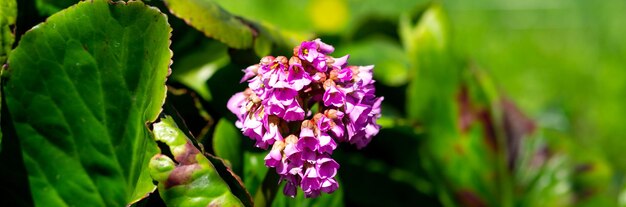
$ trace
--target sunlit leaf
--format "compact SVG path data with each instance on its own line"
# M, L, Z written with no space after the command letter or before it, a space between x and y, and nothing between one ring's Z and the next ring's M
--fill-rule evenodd
M217 4L211 0L165 0L166 4L172 13L184 20L190 25L202 32L207 36L212 37L223 42L231 47L240 49L252 47L254 37L253 30L240 19L223 9Z
M166 155L160 154L154 156L150 162L150 173L155 180L159 182L158 186L161 197L168 206L244 206L240 199L232 193L228 185L222 178L212 163L192 144L190 139L181 131L171 117L167 116L157 123L153 124L153 130L156 140L166 144L173 156L174 160Z
M272 11L279 9L274 7L283 5L275 3L269 4L265 2L261 4L256 3L234 2L236 4L246 5L243 7L227 7L228 10L224 10L221 6L222 4L229 5L228 1L219 4L213 0L165 0L166 4L172 13L185 20L188 24L202 32L208 37L212 37L220 41L233 48L244 49L254 47L256 53L260 56L267 55L271 49L272 44L278 45L283 49L289 49L293 47L301 41L309 39L313 36L305 32L295 32L283 29L274 25L257 18L252 18L248 15L236 14L245 17L250 17L246 19L236 16L230 10L241 11L237 8L251 8L256 11L263 9L254 5L272 5ZM279 18L287 19L283 15Z
M8 80L4 88L8 110L11 115L22 148L30 185L35 204L39 206L80 206L88 203L93 206L124 206L145 196L156 188L146 172L149 158L157 149L146 124L156 119L165 97L165 80L168 73L171 53L168 47L171 30L164 15L157 10L137 1L125 3L112 3L102 0L95 0L81 3L54 15L25 34L9 58Z
M254 20L258 22L280 26L280 29L292 31L310 31L311 21L309 18L307 7L308 8L309 1L278 0L270 1L240 0L241 1L219 0L213 0L227 10L232 13L250 20Z

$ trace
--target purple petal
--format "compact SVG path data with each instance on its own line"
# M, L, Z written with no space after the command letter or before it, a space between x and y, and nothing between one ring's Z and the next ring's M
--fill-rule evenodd
M337 146L336 142L327 134L323 132L322 132L318 138L319 140L319 152L324 153L332 154L333 150L335 150Z
M297 192L297 189L295 184L291 182L287 182L283 190L283 193L288 196L294 198Z
M298 149L302 151L304 150L317 151L317 150L319 146L319 141L314 137L302 137L298 140L297 147Z
M234 114L238 117L240 117L242 114L240 112L241 107L244 102L246 99L246 98L243 92L239 92L232 96L227 103L227 108Z
M282 155L280 151L278 150L274 150L274 149L269 152L264 159L265 161L265 165L269 167L276 167L282 164Z
M313 41L318 45L319 49L320 52L325 54L329 54L333 52L334 51L334 47L323 42L318 38Z
M329 179L324 179L321 181L320 188L321 191L329 194L334 192L339 187L338 184L334 178L327 178Z
M257 71L259 67L259 65L252 65L246 68L247 69L241 70L245 73L244 75L240 81L240 83L242 83L247 80L257 75Z
M288 121L292 121L303 120L304 118L305 112L296 101L293 101L287 108L283 117L284 120Z
M361 80L365 83L363 84L368 84L372 83L373 79L373 76L372 71L374 67L373 65L368 65L370 66L359 66L358 70L359 70L358 76L360 80Z
M323 96L324 104L326 106L331 106L339 107L343 106L343 105L345 101L345 94L339 90L334 86L330 86L325 92Z
M347 82L351 80L352 80L353 76L352 70L348 68L344 68L339 72L337 77L343 82Z
M317 160L318 163L319 177L324 179L327 178L331 178L336 176L337 171L339 167L339 165L336 161L329 157L323 157Z

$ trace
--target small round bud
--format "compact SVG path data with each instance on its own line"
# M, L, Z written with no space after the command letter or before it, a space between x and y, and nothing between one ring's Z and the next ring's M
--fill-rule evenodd
M335 109L329 109L325 111L325 114L328 118L333 119L337 119L337 112L339 112Z
M301 125L301 129L308 128L313 129L315 127L315 123L311 120L304 120Z
M288 59L284 56L280 56L276 57L275 61L280 64L287 65L288 63Z
M276 140L274 143L273 147L272 145L272 150L283 151L285 147L285 142L284 142L281 140Z
M339 71L340 70L334 69L330 71L329 74L329 79L335 81L338 79Z
M323 88L326 90L328 90L328 88L335 86L336 86L335 82L331 79L327 79L323 84Z
M298 137L292 134L291 134L285 139L285 143L288 144L296 144L298 141Z
M298 56L298 54L300 50L301 46L300 48L300 45L299 45L293 48L293 56Z
M271 64L274 60L275 58L272 56L266 56L262 58L260 62L261 65L267 65Z
M292 56L289 60L289 65L300 65L302 64L300 59L298 57L294 56Z

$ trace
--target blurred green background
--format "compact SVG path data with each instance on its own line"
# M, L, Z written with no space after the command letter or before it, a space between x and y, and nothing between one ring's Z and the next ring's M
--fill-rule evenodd
M623 37L626 27L626 1L571 1L567 0L549 1L534 0L526 1L500 0L488 1L473 1L451 0L436 2L441 5L449 23L447 52L462 64L455 65L463 69L467 66L480 68L493 82L495 90L502 96L511 99L550 138L553 148L565 149L574 177L572 186L576 192L568 204L587 205L626 205L623 200L619 204L617 199L624 186L624 173L626 169L626 159L622 154L626 144L623 139L626 134L626 127L621 119L626 113L625 103L626 87L626 63L623 58L626 54L626 42ZM266 21L288 30L320 33L324 40L335 44L339 54L350 53L357 64L377 64L376 70L377 76L388 87L382 95L387 96L387 110L400 113L406 112L396 104L407 97L394 97L405 93L385 93L394 90L402 90L415 74L410 70L421 67L411 64L410 48L402 42L399 20L403 14L421 22L420 15L434 2L424 1L398 1L390 2L369 0L371 1L255 1L254 7L242 2L220 1L221 5L232 12L252 19ZM592 191L602 198L586 197L596 201L585 202L586 195L591 194L581 186L597 186ZM588 165L593 166L591 172L580 172ZM384 131L377 139L390 139Z
M541 126L565 133L586 150L573 153L582 156L587 153L600 153L611 162L611 165L621 172L626 171L626 159L621 155L626 144L623 139L626 134L626 126L620 119L626 112L624 96L626 91L626 63L623 58L626 54L626 42L623 35L626 29L625 15L626 2L622 1L447 1L443 4L449 14L453 32L453 47L460 53L474 61L491 75L501 91L513 99L523 111L539 122Z

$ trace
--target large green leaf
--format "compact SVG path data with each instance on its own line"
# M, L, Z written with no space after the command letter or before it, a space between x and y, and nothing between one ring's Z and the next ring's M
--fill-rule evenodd
M165 0L167 6L173 14L182 19L190 25L198 30L203 32L206 36L214 38L222 42L231 47L239 49L245 49L254 47L256 53L260 56L268 55L271 50L272 43L277 45L284 49L289 49L295 46L301 41L311 38L312 35L302 32L295 32L285 31L280 29L274 25L255 19L243 19L225 10L218 4L212 0ZM255 7L250 4L245 7Z
M25 34L9 58L8 80L4 88L8 110L11 115L23 151L24 159L35 204L41 206L124 206L139 199L155 189L147 170L149 159L157 150L146 124L155 120L160 112L165 96L165 80L168 73L171 56L169 45L170 28L164 15L156 9L147 6L140 2L113 3L103 0L95 0L80 3L54 15Z
M150 172L153 178L159 182L158 186L161 197L168 206L243 206L242 202L231 191L228 185L220 176L212 163L192 144L190 139L180 130L172 118L168 117L162 118L160 122L153 124L153 130L156 140L163 142L167 145L176 162L166 155L160 154L154 156L150 162Z
M252 46L253 42L253 30L247 25L239 19L223 9L211 0L165 0L166 4L173 14L185 20L188 24L202 32L206 35L221 41L233 48L248 48Z

